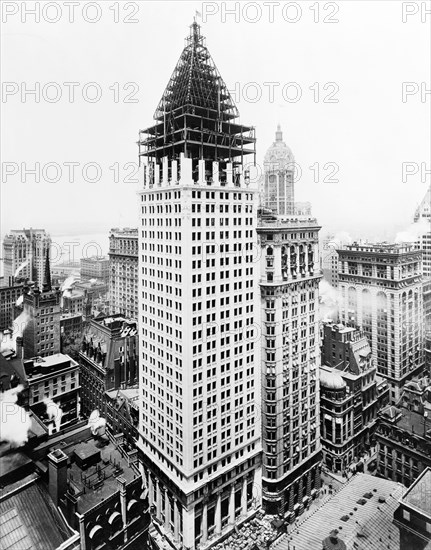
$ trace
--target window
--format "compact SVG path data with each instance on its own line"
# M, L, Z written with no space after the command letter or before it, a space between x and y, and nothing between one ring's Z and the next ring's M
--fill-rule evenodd
M408 521L410 521L410 513L408 511L404 510L403 511L403 518Z

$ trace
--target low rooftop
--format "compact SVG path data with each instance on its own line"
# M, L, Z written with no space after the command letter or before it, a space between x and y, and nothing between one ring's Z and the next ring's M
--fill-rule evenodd
M296 216L284 217L278 217L274 216L275 219L271 219L259 218L257 228L259 230L265 229L280 228L294 228L299 226L316 228L320 227L318 224L317 219L311 216L307 216L295 215Z
M138 228L112 228L110 231L110 236L113 235L123 237L138 237Z
M24 361L24 366L28 381L33 380L51 374L59 372L66 369L78 367L78 363L68 355L58 353L50 356L42 357L35 357Z
M74 312L76 313L62 313L61 316L60 321L63 321L73 319L78 319L78 318L82 319L82 313L78 312Z
M129 387L131 388L118 389L114 390L106 391L106 394L112 399L117 399L118 404L119 403L125 400L135 409L139 409L139 387Z
M398 420L394 420L397 427L403 430L419 436L424 436L425 431L428 432L431 428L431 420L416 412L403 407L395 410L401 411L401 415ZM382 410L382 415L388 415L390 419L395 417L392 414L389 406ZM391 409L395 409L393 405Z
M415 247L415 243L390 243L386 242L378 243L361 243L355 242L352 244L344 245L342 249L336 251L339 252L347 252L345 251L354 252L368 252L382 254L380 253L396 254L409 253L413 252L417 253L420 251Z
M62 447L62 451L69 457L71 466L68 470L68 477L69 485L77 499L77 513L85 513L103 500L108 498L119 490L118 477L122 478L128 483L140 475L133 466L129 466L126 460L111 441L107 446L100 446L95 439L91 438L84 442L66 447Z
M399 530L392 522L394 513L405 490L404 486L392 481L375 477L367 474L358 473L347 483L324 505L302 521L298 526L283 536L271 546L271 550L321 550L323 541L333 529L337 529L339 538L346 544L347 548L355 548L359 550L374 550L388 548L399 549Z

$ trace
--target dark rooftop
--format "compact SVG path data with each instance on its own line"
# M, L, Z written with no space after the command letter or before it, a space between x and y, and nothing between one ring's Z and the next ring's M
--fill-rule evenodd
M3 442L0 446L0 484L4 486L13 478L19 477L20 472L33 470L32 461L22 452L16 449L11 449L8 443Z
M6 359L5 355L9 354L0 353L0 390L6 391L11 388L11 381L13 386L19 384L26 384L26 377L23 365L22 359L17 358L16 356L10 359Z
M400 428L420 436L424 436L424 426L426 421L427 431L431 429L431 420L427 420L424 416L418 413L405 408L401 408L402 414L400 420L395 424Z
M102 501L108 498L119 490L118 477L122 478L128 483L140 475L134 467L128 465L127 461L110 441L106 447L99 446L96 440L92 438L81 443L62 448L63 452L71 458L71 465L68 477L69 485L77 500L77 512L83 514Z

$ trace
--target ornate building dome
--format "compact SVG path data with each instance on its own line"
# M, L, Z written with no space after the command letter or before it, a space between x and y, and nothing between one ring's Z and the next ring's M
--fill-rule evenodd
M336 390L343 389L347 386L341 375L333 371L329 371L321 368L320 373L320 384L325 388L331 390Z
M276 139L266 152L264 159L265 170L281 170L290 164L294 164L294 157L292 151L283 141L281 127L277 125ZM293 171L293 166L291 168Z

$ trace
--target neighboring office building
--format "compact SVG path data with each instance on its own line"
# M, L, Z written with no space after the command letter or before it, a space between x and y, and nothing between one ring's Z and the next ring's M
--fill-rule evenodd
M92 256L94 257L84 258L80 259L81 271L81 277L84 279L100 279L106 282L109 280L109 258L104 256Z
M321 278L321 271L314 271L318 261L318 235L320 228L315 218L282 216L271 221L261 217L258 221L257 231L261 248L260 279L262 341L262 411L263 463L262 480L264 509L271 514L282 514L290 520L299 515L317 494L320 487L321 445L320 441L319 394L318 371L320 363L318 313L319 282Z
M121 548L125 550L148 550L148 531L151 520L148 501L148 490L144 489L142 477L134 464L129 463L121 448L115 445L105 437L92 437L79 443L64 445L48 454L49 491L54 504L60 508L70 526L80 533L81 547L90 550L114 548Z
M65 430L58 434L34 433L34 415L30 413L32 422L29 434L30 441L19 449L13 449L8 441L0 443L0 482L2 489L0 508L1 519L0 546L12 550L31 548L35 550L88 550L121 548L127 550L153 550L164 547L162 541L159 546L153 544L148 533L151 520L147 498L148 490L143 487L142 478L136 466L133 453L128 453L117 439L113 444L114 437L104 435L100 427L94 430L96 435L91 436L89 426L80 424L77 428Z
M399 528L400 534L399 550L425 550L431 548L431 468L426 468L405 494L399 499L399 506L394 514L394 524Z
M106 399L105 392L119 389L124 385L132 385L137 384L138 376L138 343L136 323L119 315L115 315L91 320L84 331L79 359L81 371L81 398L82 414L87 417L97 408L101 415L105 414L106 406Z
M25 326L23 329L24 351L24 358L29 358L39 356L44 357L55 354L60 353L60 328L61 306L61 293L59 289L45 291L41 292L38 288L27 288L24 293L23 304L23 311L25 318Z
M138 315L138 229L125 228L121 229L116 228L111 230L109 240L110 277L109 282L110 312L113 314L119 313L125 316L136 320Z
M324 335L322 349L322 365L320 369L320 392L321 435L324 461L327 468L335 473L345 473L375 441L375 431L379 402L384 398L378 395L378 386L376 378L376 368L372 359L370 346L365 336L357 329L333 323L324 323L323 327ZM386 400L390 391L386 385Z
M49 258L51 243L51 237L42 229L31 229L12 230L5 237L3 241L3 253L4 279L7 286L14 286L15 282L29 280L34 282L39 289L42 289L45 279L46 270L49 263Z
M386 378L391 387L391 402L396 402L399 398L404 383L412 378L421 374L424 366L423 351L423 294L421 258L422 254L411 245L407 244L393 245L387 243L362 245L355 243L339 251L339 287L341 294L340 319L343 324L361 327L370 344L379 375ZM412 329L407 331L406 326Z
M397 406L388 406L381 411L376 434L378 453L377 471L378 475L398 481L409 487L413 482L426 467L431 467L431 378L425 377L410 381L405 384L401 398Z
M248 171L244 163L248 153L255 154L254 128L237 123L238 112L209 54L197 23L193 24L180 59L154 116L154 126L140 132L140 160L144 183L140 196L139 250L140 424L142 459L150 497L165 533L175 547L195 548L228 533L240 522L254 514L261 501L260 377L257 344L251 340L260 315L257 299L257 272L253 251L256 244L256 191L250 188Z
M42 421L46 426L50 426L50 433L69 426L78 421L79 411L79 395L80 391L79 376L79 364L68 356L60 353L46 357L35 357L31 359L25 360L23 364L28 385L29 407ZM51 409L47 409L47 402L52 402L56 405L51 405ZM50 417L50 413L55 414L55 417ZM59 420L59 424L57 426L55 420ZM59 414L57 407L61 410Z

